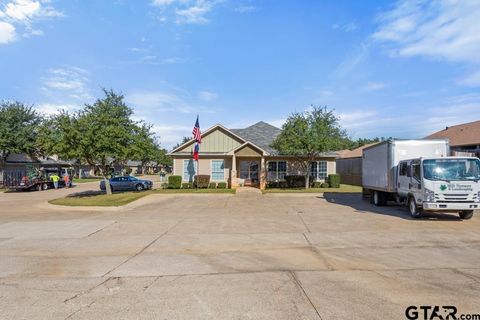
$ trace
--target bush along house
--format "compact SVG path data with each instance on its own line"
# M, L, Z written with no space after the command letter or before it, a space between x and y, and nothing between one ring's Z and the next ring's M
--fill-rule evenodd
M282 130L265 122L259 122L244 129L229 129L219 124L212 127L202 133L198 164L193 159L195 140L191 139L170 152L169 154L173 159L173 174L181 176L183 182L192 182L196 174L211 176L209 181L218 182L226 182L231 189L240 186L250 186L264 189L269 184L284 181L287 175L304 175L296 164L293 157L288 155L279 155L270 145ZM323 182L331 174L336 173L335 161L337 154L333 152L321 154L311 165L312 177L314 181Z

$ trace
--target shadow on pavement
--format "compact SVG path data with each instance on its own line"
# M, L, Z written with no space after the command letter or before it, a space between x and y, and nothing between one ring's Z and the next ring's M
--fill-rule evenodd
M105 191L97 190L86 190L88 191L79 192L70 194L65 197L69 198L77 198L88 197L105 194Z
M337 193L324 193L323 196L319 196L318 198L322 198L329 202L353 208L357 213L368 214L372 213L390 216L407 220L416 220L423 221L427 220L438 221L463 221L454 213L449 213L449 214L438 212L432 212L424 213L422 217L418 219L412 218L404 205L401 205L390 202L388 206L381 207L377 207L372 204L370 204L369 199L362 199L361 194Z

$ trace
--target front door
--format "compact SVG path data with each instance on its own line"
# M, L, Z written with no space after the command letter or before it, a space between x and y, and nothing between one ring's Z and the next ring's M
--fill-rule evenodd
M258 160L240 160L240 166L239 164L240 169L239 176L240 179L244 179L246 187L247 186L258 186L259 184L259 171L260 167L259 162Z

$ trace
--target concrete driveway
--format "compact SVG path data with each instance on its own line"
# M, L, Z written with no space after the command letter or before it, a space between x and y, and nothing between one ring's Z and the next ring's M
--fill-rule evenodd
M49 208L44 202L66 190L19 194L0 194L0 310L2 319L375 319L405 319L405 309L411 305L454 305L460 313L480 313L479 299L480 287L480 215L463 222L452 215L432 215L422 220L411 220L403 207L374 208L355 195L243 194L237 195L153 195L142 199L133 206L113 210Z

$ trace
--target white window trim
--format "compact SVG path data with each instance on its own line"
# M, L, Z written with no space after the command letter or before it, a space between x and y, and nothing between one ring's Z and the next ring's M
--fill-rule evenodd
M211 159L210 162L210 179L211 181L220 182L224 182L226 181L225 176L225 166L226 162L225 159ZM223 171L223 179L221 180L217 180L213 179L213 174L212 167L213 161L223 161L224 168Z
M278 162L285 162L286 166L285 167L285 175L288 175L288 170L289 162L286 160L268 160L266 164L267 182L271 182L286 181L284 180L279 180L278 176L279 172L278 167ZM268 180L268 172L269 174L268 167L270 162L276 162L277 164L275 172L275 179L273 180Z
M316 176L314 177L314 181L326 181L328 177L328 162L330 161L324 160L316 160L311 162L317 163L316 164ZM323 178L319 178L319 172L320 174L319 166L319 162L325 162L326 164L326 169L325 173L327 175ZM311 170L310 174L313 175L313 173Z

